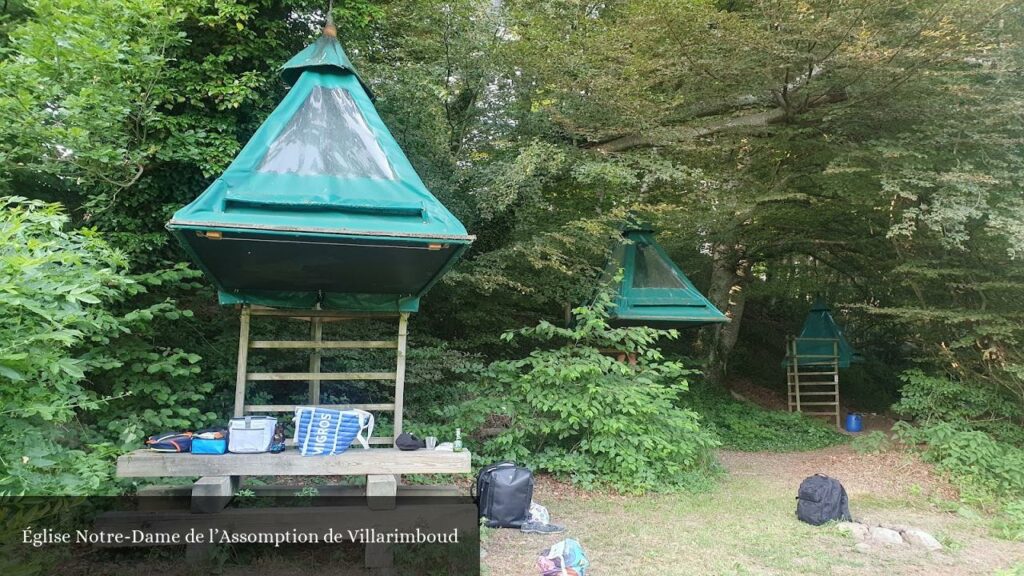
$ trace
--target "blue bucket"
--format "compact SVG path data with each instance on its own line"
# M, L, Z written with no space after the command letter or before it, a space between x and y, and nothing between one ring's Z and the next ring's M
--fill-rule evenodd
M852 412L847 414L845 422L845 427L848 432L855 433L862 431L862 414Z

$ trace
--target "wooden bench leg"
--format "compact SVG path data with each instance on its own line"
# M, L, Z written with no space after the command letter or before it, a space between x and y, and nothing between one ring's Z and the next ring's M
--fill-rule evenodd
M395 501L397 493L398 477L394 475L367 475L366 494L368 507L372 510L390 510L396 507Z
M221 477L202 477L192 485L190 510L194 514L214 514L224 509L230 502L240 485L240 476L223 476ZM200 564L210 560L217 544L207 543L193 543L186 545L186 562L192 564Z
M198 514L210 514L219 512L227 506L233 497L239 486L240 476L222 476L220 477L202 477L193 485L192 490L191 512Z
M396 508L396 501L398 482L398 476L392 475L368 475L366 487L367 505L372 510L390 510ZM374 570L375 574L389 574L393 566L393 550L391 545L385 544L366 544L365 549L365 566Z

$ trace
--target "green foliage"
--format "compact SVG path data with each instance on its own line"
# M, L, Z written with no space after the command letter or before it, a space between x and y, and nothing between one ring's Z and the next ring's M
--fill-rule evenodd
M1011 540L1024 540L1024 448L1000 441L983 431L966 429L961 425L945 422L917 427L900 422L894 429L902 441L921 446L923 457L945 472L960 489L962 500L970 504L976 504L994 511L995 515L993 526L996 536Z
M1009 540L1024 541L1024 499L1019 499L1008 502L1002 509L1002 517L997 519L995 526L998 535L1003 538Z
M925 445L923 454L926 460L934 463L942 470L950 474L952 479L960 486L964 500L986 504L998 499L1019 499L1024 497L1024 449L996 440L984 432L959 428L949 423L939 423L924 427L914 427L900 422L896 428L903 442Z
M948 377L929 376L920 370L909 370L899 376L903 383L901 400L893 407L896 412L911 417L924 426L942 422L950 423L958 428L983 430L1002 440L1010 441L1024 448L1024 433L1019 424L1024 416L1020 405L1011 401L1006 393L979 382L967 383Z
M612 328L607 325L609 296L603 293L591 307L576 308L573 328L560 328L545 322L504 336L508 342L521 337L562 343L560 347L536 349L523 359L495 361L481 371L477 397L465 403L462 410L481 423L491 419L507 423L503 431L477 450L485 458L509 458L588 486L605 485L627 492L668 490L687 485L712 467L711 449L718 443L701 427L697 413L677 405L680 395L687 390L686 375L690 373L680 362L666 361L654 345L659 338L675 338L675 332L644 328ZM636 354L636 365L622 362L600 351L608 348Z
M819 420L795 413L764 409L752 403L738 401L721 391L705 384L699 387L687 405L702 416L709 431L716 434L724 448L743 451L760 451L785 452L814 450L842 443L848 439L833 428Z
M0 452L0 493L100 493L110 491L111 458L126 446L137 445L145 430L203 423L203 416L195 405L204 389L180 392L172 384L181 373L190 373L199 358L176 349L152 346L146 337L153 324L183 316L168 300L122 312L128 300L144 297L148 283L185 278L194 274L182 268L136 279L124 273L125 256L109 247L93 230L66 230L67 218L57 205L11 197L0 199L0 404L3 408L0 432L7 440ZM151 413L134 410L142 404L151 408Z
M43 0L29 3L34 15L11 32L11 48L17 55L0 63L0 137L7 145L0 166L0 177L14 166L19 171L68 176L103 190L104 195L114 195L137 180L146 159L155 151L147 136L148 127L157 120L163 94L156 92L168 51L186 44L185 34L176 29L184 13L158 0L64 0L57 2Z
M871 432L857 436L851 441L851 445L857 452L862 454L879 453L889 450L892 446L891 440L887 434L881 431L876 430Z

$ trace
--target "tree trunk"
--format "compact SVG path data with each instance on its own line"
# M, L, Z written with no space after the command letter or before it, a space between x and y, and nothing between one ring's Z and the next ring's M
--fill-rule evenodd
M746 286L750 279L751 261L743 256L740 247L716 245L713 251L713 269L708 298L724 313L731 319L730 324L716 324L711 330L711 340L708 349L708 366L706 376L709 382L722 385L727 375L729 358L738 338L742 320L746 297Z

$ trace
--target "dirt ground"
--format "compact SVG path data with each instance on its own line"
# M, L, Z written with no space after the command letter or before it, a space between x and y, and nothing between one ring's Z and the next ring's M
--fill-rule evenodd
M593 576L750 574L767 575L808 574L850 575L881 574L933 576L990 575L1024 561L1024 543L999 540L991 535L989 520L949 501L957 492L912 454L897 451L878 454L858 454L845 445L811 452L781 454L721 452L718 457L728 473L711 493L659 495L634 498L607 494L582 493L568 486L541 478L534 499L550 508L553 522L565 524L569 529L565 535L528 535L512 530L495 530L485 540L484 572L493 576L536 575L535 558L541 550L564 537L577 538L591 559ZM929 552L907 546L856 551L854 540L830 526L816 528L799 522L794 515L796 489L802 479L818 471L840 479L850 493L852 513L857 520L872 524L909 525L932 532L946 547L940 552Z

